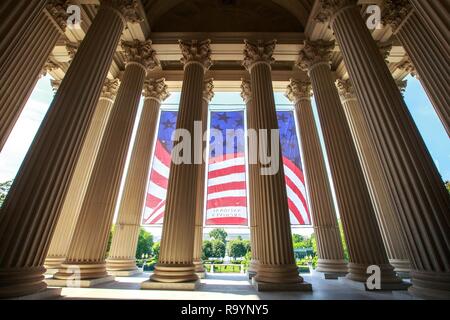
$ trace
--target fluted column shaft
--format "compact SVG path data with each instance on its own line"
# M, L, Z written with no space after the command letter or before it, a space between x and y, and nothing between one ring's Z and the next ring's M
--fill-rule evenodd
M333 181L342 222L349 252L348 278L356 281L365 282L368 276L366 272L368 265L378 265L381 269L382 283L395 282L401 281L394 275L393 268L389 264L371 200L348 124L332 76L330 67L327 62L320 62L309 67L309 71L328 156Z
M332 26L343 54L344 60L366 120L370 125L370 131L389 182L389 191L394 195L402 228L406 238L412 265L411 273L413 285L410 290L420 295L435 297L449 297L450 287L450 217L448 213L450 208L450 198L438 172L396 85L388 69L362 19L356 6L348 6L335 13Z
M195 266L195 271L200 277L204 275L205 271L202 260L203 242L203 226L204 220L205 198L206 162L202 161L198 173L197 192L195 226L194 245L194 258L193 262ZM204 135L207 131L209 108L209 104L214 96L214 86L213 79L209 79L204 81L202 108L202 134ZM207 144L207 139L203 139L202 144L203 150L206 150Z
M72 269L74 265L80 267L80 279L100 278L107 275L106 270L105 257L108 239L111 228L116 203L119 192L121 179L125 165L129 145L145 78L146 72L144 67L136 63L131 63L126 67L121 84L106 127L86 192L65 262L54 276L59 279L65 279L73 275L68 269Z
M8 138L37 82L40 74L44 65L60 36L60 30L55 23L50 17L48 12L42 12L35 23L33 28L27 30L24 35L24 43L16 48L13 61L8 62L2 69L0 73L0 114L2 115L0 119L0 152Z
M449 50L446 51L440 44L437 38L433 37L428 26L421 21L417 13L413 11L406 19L396 33L397 36L412 62L416 70L420 80L424 88L448 134L450 137L450 99L449 95L450 89L450 63ZM437 1L421 1L424 2L439 2Z
M258 225L257 232L259 261L257 273L254 279L259 282L278 283L299 283L303 281L298 273L294 258L286 188L285 184L284 169L282 165L281 148L277 156L280 162L279 170L271 175L264 175L260 172L263 166L259 161L255 164L250 164L249 184L255 187L253 210L257 218ZM271 130L277 130L278 126L271 75L271 68L268 62L256 62L249 68L253 98L248 111L250 118L249 124L257 133L261 129L267 129L269 135L273 134ZM258 146L261 147L261 141Z
M250 230L251 252L252 253L251 260L248 271L251 277L257 274L259 261L259 253L258 230L258 219L256 215L256 210L255 210L257 198L256 195L257 189L255 185L250 182L248 186L249 198L250 226ZM253 112L251 92L248 92L249 95L245 100L247 112L247 128L254 128L254 112ZM249 166L249 177L253 176L256 174L258 174L256 166ZM248 83L249 88L251 83Z
M99 100L91 123L78 161L65 198L64 203L61 208L61 212L52 238L45 262L46 269L58 269L65 260L80 211L95 161L106 126L118 86L118 80L107 80L104 89L106 91Z
M0 18L2 22L0 29L0 70L2 70L8 58L13 59L7 62L10 63L14 63L14 57L11 57L11 54L16 48L27 44L24 38L24 35L27 30L31 30L35 28L35 23L39 23L40 14L43 10L48 0L18 0L16 1L3 1L0 6Z
M137 269L135 256L145 199L153 145L155 136L161 103L161 100L154 97L146 97L140 118L129 166L122 197L120 204L118 218L115 228L107 264L107 271L131 271Z
M388 190L387 181L383 171L366 123L356 97L343 97L342 102L349 124L363 170L369 189L383 240L390 263L394 267L396 272L408 273L410 269L408 254L404 238L400 228L399 221L397 216L395 203Z
M124 19L120 12L112 9L102 4L67 73L31 146L7 197L1 209L0 220L0 297L24 295L44 289L43 274L45 270L43 266L49 243L59 216L58 212L65 195L77 161L105 79L124 26Z
M305 83L303 88L298 88L304 92L296 92L302 96L294 97L295 108L300 136L306 184L308 192L309 205L313 219L314 229L317 241L318 261L316 271L328 273L347 273L347 263L344 259L344 253L330 184L316 124L312 108L310 94L310 84ZM293 86L297 84L291 80L291 93L295 94Z
M433 1L413 0L409 0L412 4L426 25L437 39L446 52L450 52L450 35L448 23L448 19L450 12L450 1L448 0Z
M179 164L171 163L163 228L159 260L151 280L159 282L179 282L194 281L198 280L193 263L194 238L196 210L196 195L198 180L198 171L202 165L194 164L194 156L193 151L190 156L191 164L183 163ZM205 69L201 63L194 61L186 63L185 68L177 121L177 129L184 129L191 133L191 146L194 146L194 121L202 121L203 84Z

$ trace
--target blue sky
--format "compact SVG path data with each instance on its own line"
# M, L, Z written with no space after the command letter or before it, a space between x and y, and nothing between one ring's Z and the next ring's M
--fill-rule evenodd
M50 83L50 77L44 77L39 81L28 102L0 156L0 182L10 180L14 178L40 124L54 95ZM442 125L424 91L419 81L412 77L408 77L408 84L405 95L405 100L411 113L444 180L450 180L450 141ZM217 104L243 104L239 95L227 93L218 93L212 103ZM289 102L281 93L275 95L277 104L289 104ZM176 103L179 98L179 93L174 93L165 103Z

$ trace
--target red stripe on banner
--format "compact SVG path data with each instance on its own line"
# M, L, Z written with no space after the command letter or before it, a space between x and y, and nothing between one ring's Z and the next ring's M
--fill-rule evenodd
M156 171L154 170L152 170L150 181L161 187L165 189L167 189L168 185L168 178L163 176Z
M153 208L157 207L161 202L164 202L164 200L157 197L149 193L147 195L146 203L146 207L147 207L153 210Z
M246 183L245 181L241 181L239 182L235 182L225 183L208 187L208 194L210 194L218 192L233 190L246 190Z
M305 182L303 173L292 161L285 157L283 157L283 161L284 165L285 165L294 172L295 175L298 176L302 183L304 184Z
M157 221L161 219L164 215L165 211L162 211L161 213L149 222L149 224L156 224Z
M290 198L288 198L288 204L289 208L292 212L298 221L300 225L305 225L305 223L302 216L301 215L299 210L295 204L294 204Z
M285 176L286 183L299 198L302 203L305 210L308 214L308 207L307 202L303 194L300 190L292 181L288 176Z
M155 155L162 163L169 167L170 167L171 161L171 156L169 152L165 149L159 140L158 140L156 144Z
M222 197L224 198L209 200L207 202L207 209L213 209L223 207L246 207L247 205L247 198L245 197Z
M206 225L238 225L247 226L248 222L247 218L237 217L224 217L222 218L211 218L206 220Z
M209 171L209 177L210 179L222 176L224 176L237 173L245 173L245 166L243 165L235 165L237 166L232 166L221 169L216 170L212 171Z

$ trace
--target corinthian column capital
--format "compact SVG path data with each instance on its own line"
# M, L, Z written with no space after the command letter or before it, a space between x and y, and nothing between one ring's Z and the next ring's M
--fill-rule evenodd
M73 60L78 50L79 44L77 43L67 41L65 45L71 62Z
M246 104L247 103L252 99L252 94L251 83L249 80L241 79L242 80L241 87L241 96Z
M50 83L55 94L57 92L60 86L61 82L61 80L52 80L54 79L50 80Z
M336 85L338 89L339 94L342 100L346 101L351 100L355 100L356 98L356 93L350 80L350 79L345 80L341 79L336 80Z
M211 50L210 45L211 41L209 39L202 41L193 40L191 41L187 41L179 40L179 44L180 48L182 54L181 63L185 66L191 63L196 63L202 65L205 71L206 72L212 65L211 54Z
M272 64L275 60L273 56L277 41L275 39L270 41L266 42L259 41L255 44L248 41L249 40L244 40L245 45L244 50L244 56L243 65L249 72L255 64L260 63Z
M56 24L60 27L63 32L66 30L67 25L67 21L69 17L69 15L67 12L68 5L68 1L66 0L50 0L46 6L46 9Z
M378 42L377 44L381 54L383 58L386 63L389 63L388 58L392 49L392 43L390 42Z
M409 0L384 0L384 5L382 15L382 23L385 25L390 25L394 33L398 31L403 23L410 14L413 8Z
M204 81L203 95L203 99L209 103L211 102L214 97L215 93L214 92L214 79L209 79Z
M416 77L418 80L418 77L416 69L411 60L409 57L410 56L405 56L405 59L397 65L397 69L398 68L412 75L410 76Z
M114 100L116 96L120 85L120 81L116 78L117 79L106 79L102 89L101 98L107 99L113 101L115 101Z
M134 23L140 23L145 19L141 15L139 11L139 0L100 0L101 4L108 6L113 9L119 12L126 25L127 22Z
M146 71L151 70L155 68L160 65L160 63L156 56L156 51L151 47L152 42L150 40L144 41L135 40L133 41L122 41L122 47L124 51L124 58L127 64L137 64L143 67Z
M161 102L167 99L170 95L167 84L165 82L165 78L160 78L162 79L151 79L145 82L144 85L143 94L146 99L154 99L158 101L159 102Z
M396 82L397 86L399 89L403 97L406 91L407 85L407 80L397 80Z
M51 60L47 60L42 68L40 75L40 79L42 77L44 77L50 72L54 70L59 68L59 65Z
M292 79L290 79L290 83L287 87L285 95L290 101L296 103L301 100L310 100L312 95L312 89L311 82L307 81L303 81Z
M316 20L320 22L325 23L332 19L333 16L340 10L345 7L355 5L357 1L355 0L320 0L321 7L318 13L315 18Z
M321 64L329 64L331 59L331 53L335 46L335 42L333 41L329 42L321 40L317 41L312 41L306 40L303 48L299 54L299 58L297 62L297 66L304 71L309 71L314 65Z

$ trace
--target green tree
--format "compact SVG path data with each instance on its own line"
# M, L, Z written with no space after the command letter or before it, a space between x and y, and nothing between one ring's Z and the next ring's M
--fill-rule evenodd
M149 255L149 257L152 253L153 239L153 235L142 228L140 228L138 239L136 254L136 259L141 259L143 254L144 255Z
M233 240L229 242L229 256L233 257L234 259L243 257L246 255L247 251L245 243L241 240Z
M213 256L213 249L212 242L208 240L204 240L203 242L202 249L202 260L207 260Z
M152 247L152 250L153 256L156 262L157 261L159 260L160 246L160 242L155 242Z
M340 233L342 243L344 252L344 259L348 261L349 259L348 249L347 246L343 229L342 221L339 218L338 222Z
M304 241L304 237L300 235L296 234L292 234L292 239L293 243L299 243L303 241Z
M213 239L223 241L221 242L226 243L226 240L228 236L227 232L222 228L215 228L217 229L213 229L209 234L209 236Z
M0 207L2 206L5 199L7 195L12 184L12 181L5 181L7 182L0 183Z
M113 224L110 231L108 239L106 255L105 259L106 258L110 255L109 254L112 242L113 235L114 233L115 225Z
M212 257L217 258L224 258L226 254L226 246L224 242L221 240L215 239L211 241L212 243Z

